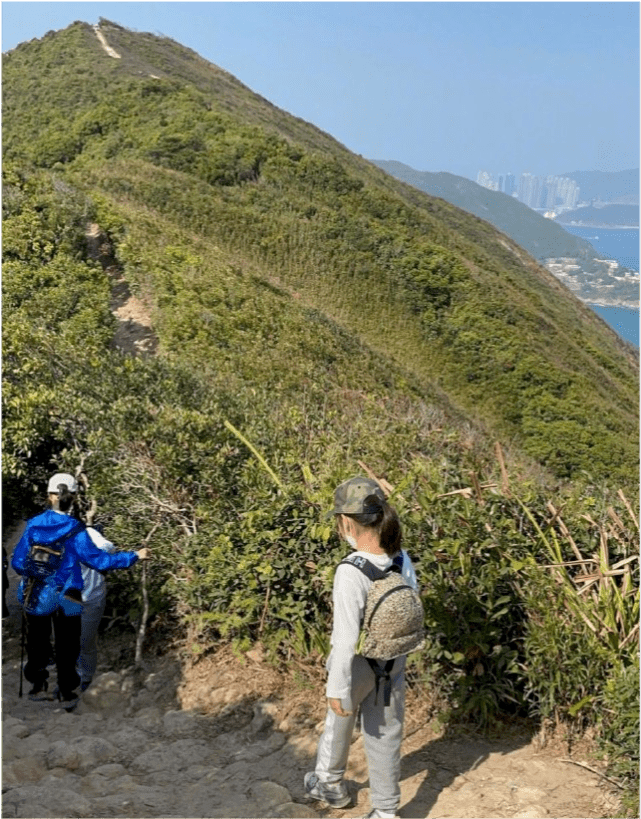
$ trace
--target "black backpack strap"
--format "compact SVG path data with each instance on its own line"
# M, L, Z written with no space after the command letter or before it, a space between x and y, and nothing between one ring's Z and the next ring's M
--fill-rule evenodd
M358 556L346 558L339 563L339 565L350 565L358 569L372 581L379 580L386 576L387 571L381 570L365 558Z
M383 693L383 703L386 708L390 705L391 697L391 678L390 673L394 663L394 659L389 660L382 664L382 661L378 661L370 658L366 658L375 675L375 705L377 705L380 685L382 680L384 684Z

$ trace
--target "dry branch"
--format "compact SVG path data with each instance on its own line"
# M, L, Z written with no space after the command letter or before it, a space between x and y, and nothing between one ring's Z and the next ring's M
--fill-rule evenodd
M146 631L146 627L149 611L149 605L146 578L146 561L142 561L142 565L141 582L143 605L141 620L137 635L135 653L135 659L134 663L135 667L140 667L142 660L142 647ZM157 521L147 535L143 541L143 546L147 546L151 538L160 525L160 521Z
M509 478L506 467L503 454L502 448L498 440L495 444L495 449L501 472L502 480L502 490L504 494L509 494Z
M619 782L609 777L597 770L587 765L587 764L570 759L562 759L561 762L572 764L582 767L586 769L609 782L622 790L625 787L619 783Z
M639 528L639 522L633 511L631 506L628 501L623 492L619 488L618 494L628 511L632 520L636 527L638 531Z
M378 478L374 472L362 461L358 460L357 462L360 467L364 470L369 477L377 482L381 487L388 497L394 492L394 488L388 481L383 478Z

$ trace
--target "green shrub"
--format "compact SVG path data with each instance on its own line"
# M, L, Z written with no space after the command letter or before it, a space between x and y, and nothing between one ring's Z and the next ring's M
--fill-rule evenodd
M624 806L629 817L637 816L639 804L639 663L637 654L632 665L619 664L606 683L601 700L598 723L600 744L608 763L608 773L618 779L625 786Z

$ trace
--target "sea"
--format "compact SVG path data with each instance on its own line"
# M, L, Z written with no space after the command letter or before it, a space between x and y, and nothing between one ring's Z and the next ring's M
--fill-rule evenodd
M621 265L639 272L639 228L610 228L569 226L563 225L564 229L570 233L585 239L605 258L617 260ZM595 312L618 333L621 337L639 347L639 310L615 307L605 307L598 305L590 305Z

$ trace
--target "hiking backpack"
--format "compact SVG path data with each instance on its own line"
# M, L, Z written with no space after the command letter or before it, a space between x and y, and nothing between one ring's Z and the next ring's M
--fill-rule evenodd
M73 536L83 528L84 524L80 523L71 530L54 541L49 543L41 543L29 536L29 551L25 559L23 576L18 587L18 600L27 614L44 616L52 614L61 603L61 599L68 587L71 580L71 575L65 587L58 587L55 575L62 563L64 552L64 542Z
M381 680L385 682L385 704L388 706L391 686L389 674L396 658L421 649L425 644L424 611L421 599L417 591L405 581L402 575L403 556L399 554L388 569L380 570L364 557L357 556L344 559L341 564L351 565L365 574L372 582L368 592L362 625L364 638L359 652L365 657L376 675L376 687L377 695Z

